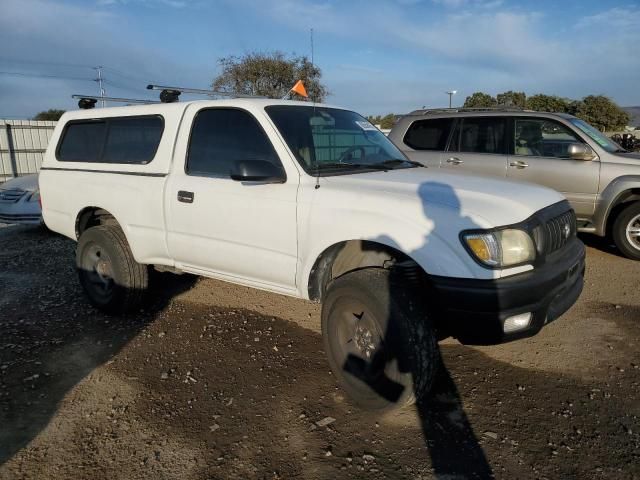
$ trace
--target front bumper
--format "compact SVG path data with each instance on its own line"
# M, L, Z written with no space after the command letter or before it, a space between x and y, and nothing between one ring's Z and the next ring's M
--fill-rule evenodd
M560 250L548 256L545 263L529 271L509 277L493 280L464 279L432 276L431 279L438 299L440 320L437 327L448 335L454 336L463 343L481 345L497 344L535 335L546 324L556 319L568 310L578 299L582 290L585 266L585 248L581 241L575 237ZM533 313L531 320L527 328L509 333L504 333L504 323L507 318L527 312Z

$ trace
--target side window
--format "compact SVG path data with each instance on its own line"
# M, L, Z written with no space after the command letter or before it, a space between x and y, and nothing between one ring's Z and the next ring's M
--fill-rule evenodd
M198 176L216 176L229 177L237 161L256 160L268 161L281 168L281 163L269 139L255 118L246 111L235 109L216 108L199 111L194 120L187 157L186 168L187 174Z
M162 136L164 126L162 116L133 116L131 117L115 117L96 120L73 122L67 124L57 152L58 161L120 164L146 164L154 158Z
M499 117L468 117L460 119L454 133L454 142L458 141L459 148L452 147L452 151L475 153L496 154L506 154L505 141L506 119Z
M442 118L438 119L416 120L409 128L403 140L406 145L416 150L422 150L443 151L445 150L451 126L453 122L453 118Z
M541 118L521 118L515 120L514 154L518 155L527 156L537 156L563 158L569 158L568 149L569 145L581 141L576 134L572 132L569 128L555 121Z
M102 158L102 162L109 163L134 164L145 164L153 159L159 145L163 130L163 122L160 117L154 116L152 117L129 117L113 118L108 121L108 131Z
M75 162L99 162L102 148L106 131L106 121L91 121L87 122L72 123L66 126L65 132L58 149L57 156L60 161Z

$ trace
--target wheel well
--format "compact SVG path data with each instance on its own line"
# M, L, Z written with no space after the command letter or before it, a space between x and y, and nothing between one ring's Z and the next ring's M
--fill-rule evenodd
M606 229L606 233L609 235L611 232L614 223L617 217L620 213L625 208L631 203L638 201L640 201L640 188L634 188L624 192L617 197L614 204L610 210L610 212L607 218Z
M375 241L350 240L333 245L322 252L315 262L310 274L308 285L309 298L314 301L321 301L330 281L349 272L365 268L389 268L396 267L404 269L408 281L425 281L427 277L426 272L413 260L401 251Z
M76 234L76 238L79 238L81 234L89 228L101 225L119 225L114 216L106 210L98 207L86 207L77 215L75 228Z

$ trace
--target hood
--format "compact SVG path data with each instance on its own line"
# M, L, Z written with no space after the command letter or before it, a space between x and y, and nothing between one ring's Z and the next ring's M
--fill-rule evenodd
M640 152L628 152L626 153L616 153L612 154L613 158L610 155L608 158L609 162L613 160L613 163L622 163L636 165L640 165Z
M0 190L21 190L31 192L38 190L38 174L31 174L33 175L28 175L11 179L1 184L0 185Z
M329 177L325 177L329 188L337 188L343 190L357 191L363 195L373 195L378 200L386 195L399 200L405 196L412 204L418 199L426 210L432 204L454 211L460 215L467 215L483 220L484 227L489 228L517 223L528 218L537 211L566 199L560 193L539 185L476 174L473 175L447 172L440 169L409 168L395 170Z

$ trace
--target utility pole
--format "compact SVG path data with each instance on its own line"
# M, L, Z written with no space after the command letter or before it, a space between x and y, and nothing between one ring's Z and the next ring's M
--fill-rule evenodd
M93 68L98 71L97 72L98 78L94 80L94 81L98 82L100 91L100 97L103 98L106 96L106 92L103 85L102 70L103 66L98 66ZM105 101L101 99L101 107L105 108Z
M452 108L452 96L456 94L458 92L455 90L451 90L451 91L444 92L449 95L449 108Z

